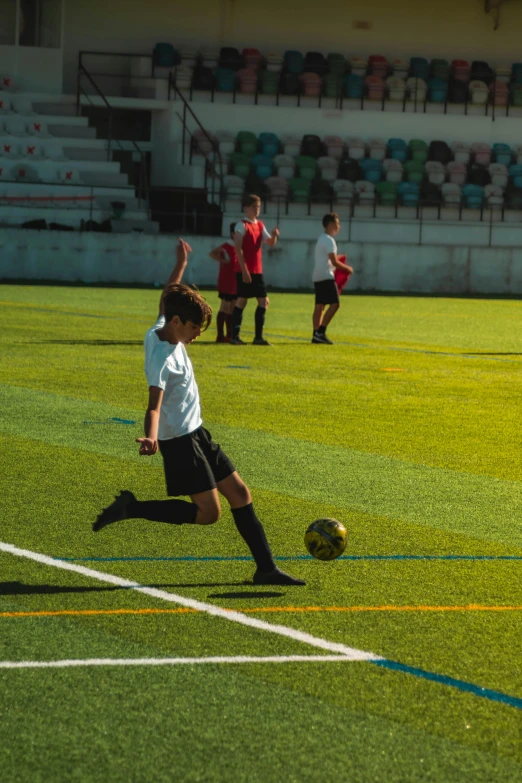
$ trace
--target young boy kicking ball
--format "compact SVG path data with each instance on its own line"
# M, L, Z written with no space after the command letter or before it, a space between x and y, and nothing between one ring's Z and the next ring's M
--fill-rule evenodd
M145 335L145 371L149 388L149 400L145 418L145 436L137 439L140 455L151 456L160 451L163 458L168 496L189 495L192 502L176 499L157 501L138 501L131 491L123 490L109 507L102 511L93 525L93 530L98 531L115 522L137 518L177 525L186 524L206 525L215 523L221 515L219 492L229 502L236 527L250 549L257 567L253 579L255 585L305 585L304 581L292 577L276 567L263 527L254 511L250 492L229 458L202 425L198 388L186 349L211 323L211 308L196 290L179 282L190 250L187 244L180 240L177 253L177 263L161 296L158 321Z
M350 276L353 271L351 267L343 263L337 254L337 245L334 238L340 231L340 222L337 213L329 213L324 216L322 221L324 230L317 242L315 252L315 263L313 273L313 279L315 290L315 307L313 315L313 330L312 343L325 344L333 344L326 336L326 329L339 308L340 300L338 289L335 280L335 270L340 269ZM328 310L323 314L324 308L328 305Z
M221 301L220 309L217 315L217 332L216 343L230 342L233 336L232 315L237 299L237 282L236 275L239 270L235 245L231 242L226 242L210 252L210 258L220 263L217 286L219 297ZM233 240L236 222L230 224L230 235ZM227 334L225 338L224 329L225 325Z
M258 220L261 207L260 197L252 194L245 197L243 203L245 217L235 225L234 239L240 271L237 275L237 289L238 299L232 315L234 334L231 344L238 345L245 344L240 335L243 313L249 298L256 298L258 305L255 312L255 337L252 344L267 346L271 344L263 337L266 310L269 303L266 287L263 276L262 247L264 243L273 248L276 244L279 236L279 231L276 227L270 234L262 222Z

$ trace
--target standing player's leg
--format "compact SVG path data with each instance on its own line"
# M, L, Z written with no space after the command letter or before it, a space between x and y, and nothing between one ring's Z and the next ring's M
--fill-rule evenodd
M321 326L322 322L322 317L325 305L316 302L313 314L313 333L317 332Z
M247 304L247 298L242 296L238 296L232 315L233 338L231 342L235 345L240 345L245 343L241 340L240 333L243 316L243 312Z
M236 303L238 298L235 298L230 301L226 302L226 317L225 321L226 327L226 333L225 342L231 342L233 335L232 314Z
M255 312L255 337L252 344L259 345L271 345L268 341L263 338L263 331L265 322L266 312L269 302L268 297L264 296L259 296L257 300L258 305Z
M276 567L270 547L266 538L264 529L254 510L250 491L236 471L221 481L217 482L217 488L229 503L236 527L249 548L255 561L257 568L253 578L254 584L273 585L305 585L304 581L293 577L280 570Z
M225 342L224 326L225 327L228 310L228 302L226 302L224 298L221 298L224 294L220 294L221 302L220 309L217 314L216 320L216 324L217 332L216 342L220 343Z

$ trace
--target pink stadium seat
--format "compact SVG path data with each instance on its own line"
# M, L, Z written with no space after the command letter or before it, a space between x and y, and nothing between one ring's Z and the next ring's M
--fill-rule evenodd
M321 94L322 82L321 77L315 73L310 72L306 72L301 75L301 80L303 95L306 97L317 97Z
M388 158L383 161L383 169L385 173L385 177L386 181L394 183L400 183L403 179L403 166L401 161L394 159Z
M507 106L509 99L509 88L507 84L501 81L497 80L490 85L489 90L491 101L495 106Z
M384 79L387 77L389 69L389 65L385 56L379 55L373 55L369 57L368 64L371 75L378 76Z
M447 164L447 174L449 182L460 186L466 183L467 179L467 167L464 163L460 163L455 161L452 161Z
M463 81L468 82L470 77L471 69L470 65L468 61L456 59L451 62L451 70L453 74L454 78Z
M246 68L256 71L260 70L263 62L263 57L259 50L255 48L246 48L242 50L242 56L243 56Z
M344 143L340 136L326 136L323 138L323 142L326 148L328 156L337 160L341 160L344 154Z
M237 75L239 82L239 92L246 94L254 94L257 89L257 72L251 68L244 68L237 71Z
M368 98L371 100L382 100L385 94L386 87L386 83L383 77L378 75L371 75L366 77L365 82L368 92Z
M474 162L478 164L483 166L487 166L490 164L492 151L490 145L486 143L475 143L471 145L471 150L474 158Z

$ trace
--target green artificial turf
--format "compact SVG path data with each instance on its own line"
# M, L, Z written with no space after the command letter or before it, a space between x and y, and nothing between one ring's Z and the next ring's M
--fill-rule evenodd
M323 515L338 518L348 527L348 559L325 564L305 558L279 562L282 567L308 580L305 588L260 588L250 583L254 563L244 559L205 560L131 559L136 558L241 558L248 554L225 507L219 524L206 528L178 527L132 520L93 535L90 524L118 489L130 488L141 498L165 498L161 457L139 458L134 440L140 434L147 391L143 373L142 337L156 317L158 291L0 285L1 330L0 419L2 504L0 541L59 558L77 558L82 565L308 633L415 667L522 699L521 635L522 611L282 611L250 613L255 609L416 606L522 606L522 486L520 482L521 302L402 297L346 297L329 331L334 346L310 345L311 295L273 294L266 324L273 348L216 346L214 326L189 349L201 393L205 424L230 455L250 487L276 557L304 556L303 534L310 521ZM520 781L522 774L522 710L444 685L362 662L292 663L0 671L0 781L250 781ZM304 655L322 652L304 643L202 614L175 613L0 617L0 661L253 655ZM174 609L176 604L0 552L0 612ZM253 304L244 317L244 336L252 337ZM430 560L382 559L393 555L432 556ZM478 558L447 560L448 555Z

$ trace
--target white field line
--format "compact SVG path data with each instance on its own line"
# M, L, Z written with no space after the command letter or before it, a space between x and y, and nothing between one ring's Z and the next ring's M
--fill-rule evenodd
M0 550L15 556L26 558L51 567L73 572L98 581L132 589L154 598L194 609L200 612L204 613L251 628L279 635L313 647L325 650L331 654L338 654L354 661L376 661L384 659L372 653L352 648L342 644L332 642L286 626L273 624L251 617L239 612L225 609L160 589L143 586L138 583L107 573L57 559L28 550L18 548L8 543L0 542Z
M0 669L53 668L85 667L100 666L153 666L207 664L236 664L259 663L329 662L350 662L350 658L345 655L292 655L288 656L231 656L191 658L154 658L132 659L105 659L101 658L87 659L75 659L51 661L34 661L0 662Z

